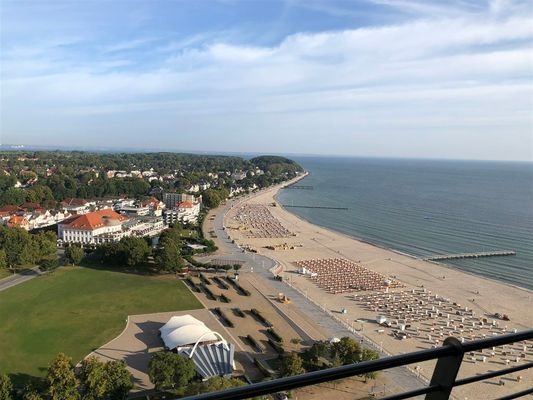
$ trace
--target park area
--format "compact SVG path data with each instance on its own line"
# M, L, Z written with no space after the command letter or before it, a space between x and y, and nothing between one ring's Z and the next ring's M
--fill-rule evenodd
M72 357L74 362L78 362L93 350L99 347L119 334L125 328L127 315L143 314L159 312L198 309L203 307L181 281L176 280L174 276L144 276L113 271L74 267L63 267L51 273L14 287L0 293L0 373L8 373L17 385L28 378L44 376L47 366L60 351Z

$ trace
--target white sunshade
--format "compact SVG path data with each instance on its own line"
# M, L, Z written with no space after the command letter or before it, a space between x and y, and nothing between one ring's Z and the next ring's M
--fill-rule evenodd
M202 337L202 342L209 341L216 341L220 339L205 325L192 324L190 325L183 326L168 332L162 332L161 336L167 348L172 350L178 347L194 344Z
M169 321L163 326L159 329L162 336L176 329L189 325L199 325L206 326L203 322L195 318L189 314L179 316L175 316L171 317Z

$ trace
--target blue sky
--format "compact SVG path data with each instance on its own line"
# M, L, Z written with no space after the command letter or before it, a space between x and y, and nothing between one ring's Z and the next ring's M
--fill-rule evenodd
M375 156L533 160L533 5L530 1L410 0L267 0L258 1L85 0L1 0L1 143L89 147L188 150L219 152L300 153Z

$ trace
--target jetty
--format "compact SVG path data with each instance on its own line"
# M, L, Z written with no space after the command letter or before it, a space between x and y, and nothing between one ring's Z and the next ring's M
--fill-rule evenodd
M292 208L300 208L319 209L339 210L348 210L348 208L344 207L337 207L319 206L315 206L297 205L282 205L283 207Z
M496 251L491 251L470 253L448 254L438 255L425 258L423 260L430 261L448 260L455 259L478 258L484 257L503 256L507 256L516 255L516 252L511 250L498 250Z
M314 188L313 186L305 185L286 185L288 186L284 186L283 189L294 189L309 190L313 190Z

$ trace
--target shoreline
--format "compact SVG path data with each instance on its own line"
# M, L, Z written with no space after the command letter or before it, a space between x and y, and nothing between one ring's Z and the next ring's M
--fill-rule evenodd
M440 346L442 341L449 336L471 340L533 327L533 316L530 312L533 302L532 291L416 257L355 238L341 232L314 224L282 207L277 196L285 183L244 198L236 203L224 216L225 231L238 246L249 249L274 261L281 268L277 271L285 283L345 326L347 330L362 337L385 354L396 355ZM346 259L386 278L392 278L403 285L397 288L361 290L349 289L338 292L321 288L307 276L298 272L298 262L334 259ZM402 316L392 314L388 309L369 305L373 296L388 296L394 304L398 304L398 296L405 297L401 304L419 309L433 311L445 306L450 314L413 319L407 330L409 337L405 340L398 340L391 329L380 325L376 321L377 315L385 315L393 325L401 322ZM506 364L508 356L504 349L495 348L494 357L481 352L469 354L461 367L459 379L490 371L497 366ZM508 394L508 388L498 385L497 381L490 380L454 389L453 398L486 398ZM428 361L416 365L416 375L431 379L435 362ZM521 384L515 375L509 376L514 390L525 389L523 382L533 379L533 371L526 371ZM529 342L525 360L533 360L533 342ZM467 320L456 316L467 310L472 314ZM518 342L513 351L522 351ZM496 316L508 315L508 321ZM423 300L424 307L417 305ZM283 235L276 235L282 229Z
M291 211L284 206L279 199L279 195L282 188L273 188L269 190L276 190L276 193L273 194L273 198L276 204L287 213L289 213L303 222L313 226L315 226L330 232L334 234L346 237L347 239L354 240L361 243L376 247L383 250L392 252L399 255L426 262L454 271L459 272L474 277L484 279L491 282L507 286L510 288L521 290L533 295L533 289L527 288L493 278L467 271L445 263L428 260L424 260L418 256L401 251L360 237L353 234L348 234L314 222ZM305 178L304 176L298 180Z

